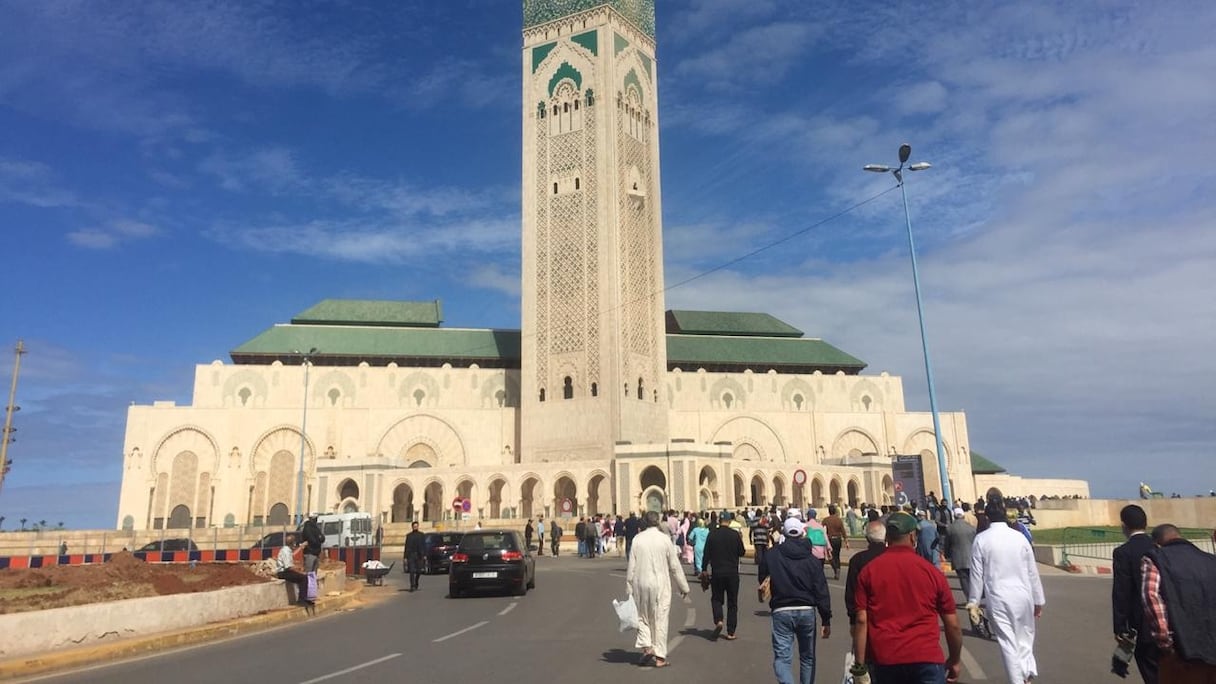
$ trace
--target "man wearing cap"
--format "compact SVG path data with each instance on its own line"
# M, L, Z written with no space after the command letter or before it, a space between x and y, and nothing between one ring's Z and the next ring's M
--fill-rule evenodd
M319 560L325 539L318 523L318 513L314 512L309 514L301 530L301 535L305 546L303 568L305 573L316 572L319 565Z
M894 682L922 684L940 684L944 681L952 682L958 680L962 641L955 602L945 576L935 567L916 553L917 520L907 513L895 512L889 516L886 526L887 549L867 564L859 575L855 592L856 625L854 643L854 656L857 663L868 665L875 681L881 683ZM949 652L944 664L939 639L938 620L943 624Z
M971 556L976 530L965 519L965 511L961 508L953 508L953 520L948 527L944 536L944 551L950 562L958 578L963 596L965 601L970 593L970 578Z
M830 635L831 609L827 583L822 563L814 561L809 544L804 543L805 525L799 519L791 517L784 522L783 527L786 542L778 545L763 555L758 571L759 582L769 579L771 591L770 607L773 632L772 638L774 661L773 668L779 684L812 684L815 673L815 610L822 620L821 637L827 639ZM800 666L798 680L794 679L792 664L793 645L796 638L798 645Z
M1036 620L1040 617L1045 598L1031 545L1021 533L1011 528L1007 522L1003 502L994 500L986 506L985 513L990 522L989 528L974 539L971 562L971 585L966 608L975 615L981 595L986 597L990 622L1000 647L1009 682L1013 684L1023 684L1038 676L1037 665L1033 651Z

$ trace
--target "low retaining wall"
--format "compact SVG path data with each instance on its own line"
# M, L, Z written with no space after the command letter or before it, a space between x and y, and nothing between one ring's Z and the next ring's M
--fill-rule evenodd
M36 611L0 615L0 633L5 635L0 651L0 658L14 658L150 635L244 617L290 606L288 589L280 579L263 583L204 592L131 599ZM319 580L318 593L323 596L332 591L343 591L346 576L326 572Z
M133 552L135 557L150 563L174 563L253 562L273 560L278 552L278 546L266 548L161 552ZM13 556L0 556L0 569L18 569L51 567L58 565L75 565L105 563L109 561L113 553ZM344 547L323 550L323 558L342 562L346 565L347 575L363 575L362 564L370 560L379 560L381 550L377 547Z

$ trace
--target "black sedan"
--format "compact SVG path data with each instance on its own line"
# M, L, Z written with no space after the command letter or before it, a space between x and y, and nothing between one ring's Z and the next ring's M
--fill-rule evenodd
M423 573L430 574L448 571L451 557L456 552L464 533L456 532L433 532L425 534L423 543L425 550Z
M486 589L504 591L520 596L526 595L527 590L535 587L535 560L518 532L507 530L478 530L465 533L456 552L452 556L449 577L449 597L458 598L470 591Z

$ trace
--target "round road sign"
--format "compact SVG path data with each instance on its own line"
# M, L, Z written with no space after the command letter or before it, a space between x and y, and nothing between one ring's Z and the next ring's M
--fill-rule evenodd
M564 513L571 513L573 509L573 503L571 499L567 498L563 498L561 502L561 511Z
M464 510L464 498L458 497L453 500L452 505L454 510L459 511Z
M470 499L463 499L461 509L466 513L470 512L472 507Z
M806 471L799 469L794 472L793 476L793 480L794 484L799 485L804 485L807 479Z

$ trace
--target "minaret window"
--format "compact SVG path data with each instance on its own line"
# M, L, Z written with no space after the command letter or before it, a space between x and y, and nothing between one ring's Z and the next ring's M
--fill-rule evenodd
M645 394L644 393L643 379L639 377L637 385L637 398L640 400L644 399Z
M598 396L598 384L593 382L590 387L591 396L594 397Z
M560 135L565 133L582 129L583 119L583 114L580 106L582 97L573 79L565 78L557 85L550 100L554 115L549 124L549 135Z
M580 180L577 176L574 180L574 186L575 190L580 190L581 188Z
M542 388L539 391L539 400L540 402L544 402L546 397L545 396L545 390L546 389Z
M563 399L572 399L574 390L573 391L572 378L569 376L565 376L563 383Z

